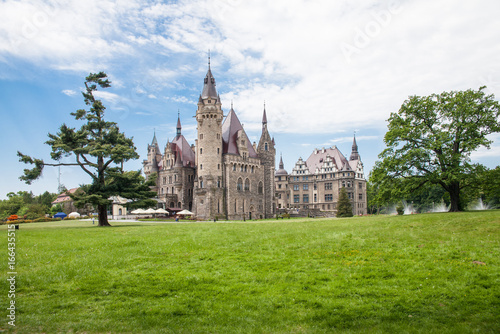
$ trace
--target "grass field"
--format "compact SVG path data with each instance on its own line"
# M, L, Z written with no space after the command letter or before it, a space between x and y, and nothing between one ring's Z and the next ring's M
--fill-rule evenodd
M87 222L59 222L22 225L16 232L16 328L8 326L7 311L7 232L5 226L0 227L0 253L5 259L0 261L1 329L8 332L29 333L280 333L500 333L500 211L479 212L427 214L407 216L378 216L342 219L296 219L273 221L217 223L116 223L110 228L98 228Z

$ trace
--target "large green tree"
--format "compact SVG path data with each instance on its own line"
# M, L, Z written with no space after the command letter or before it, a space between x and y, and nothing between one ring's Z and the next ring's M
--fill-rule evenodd
M478 90L454 91L426 96L412 96L405 101L397 113L392 113L388 121L388 131L384 138L387 148L378 156L381 160L376 162L370 180L379 189L378 196L387 197L404 196L429 183L441 186L450 195L450 211L462 211L461 192L468 187L475 187L479 182L479 178L484 172L484 166L471 163L470 154L482 146L489 148L492 142L487 136L500 130L500 106L493 95L486 95L483 86Z
M138 201L152 197L156 194L150 191L149 184L137 173L123 173L122 169L123 163L131 159L139 158L132 139L120 132L117 124L104 119L105 108L101 101L95 97L95 92L100 88L109 88L111 83L104 72L95 74L91 73L86 78L85 84L86 90L82 92L86 106L90 106L89 110L82 109L70 114L78 120L85 122L78 130L63 124L57 134L49 134L49 139L46 143L52 147L51 157L56 163L47 163L40 159L32 158L19 152L20 161L34 165L33 169L24 169L24 175L19 178L29 184L40 176L45 166L80 166L91 178L93 183L81 187L81 190L72 196L76 205L81 206L88 203L96 207L99 215L99 226L109 226L107 215L107 207L110 203L109 197L116 195L123 194L131 199ZM76 162L70 163L64 163L60 161L62 157L74 156Z

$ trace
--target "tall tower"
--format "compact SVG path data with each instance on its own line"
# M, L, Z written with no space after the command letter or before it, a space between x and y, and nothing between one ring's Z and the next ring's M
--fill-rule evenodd
M257 149L258 155L264 168L264 201L263 205L265 219L273 217L275 208L275 192L274 188L275 166L275 144L268 131L267 126L267 119L265 105L264 106L262 125L262 132Z
M216 89L216 84L210 68L210 58L209 58L207 74L204 79L203 89L198 102L198 107L196 114L198 138L196 141L196 155L197 175L195 180L194 201L194 208L199 218L212 219L224 212L223 194L223 175L222 156L223 152L222 141L222 130L223 112L221 108L221 101Z

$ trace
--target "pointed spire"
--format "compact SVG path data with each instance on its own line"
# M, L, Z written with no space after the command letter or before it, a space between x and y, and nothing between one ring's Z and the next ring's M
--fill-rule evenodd
M156 136L155 129L154 130L154 135L151 145L154 146L158 144Z
M267 125L267 119L265 105L265 100L264 103L264 108L262 122L263 126L266 125Z
M177 131L177 136L178 138L181 134L181 127L180 116L180 112L178 109L178 116L177 129L176 127Z
M204 84L201 96L202 99L211 98L217 99L218 95L216 89L216 85L215 80L211 72L210 63L210 57L209 55L208 70L206 76L204 80Z
M356 141L355 132L354 134L352 147L352 151L349 160L360 160L360 157L358 151L358 146Z
M280 154L280 158L279 169L284 169L284 164L282 158L282 154Z

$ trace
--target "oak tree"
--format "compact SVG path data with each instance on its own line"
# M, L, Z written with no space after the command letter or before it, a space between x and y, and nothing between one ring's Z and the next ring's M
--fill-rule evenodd
M464 206L461 200L461 194L466 188L476 186L486 167L479 164L473 164L470 159L471 153L481 147L490 148L492 140L487 136L500 131L500 106L493 96L485 94L485 86L476 91L472 90L444 92L427 96L412 96L404 102L397 113L392 113L388 121L388 130L383 140L387 147L380 155L371 174L371 180L379 190L378 195L387 198L411 193L428 183L441 186L450 196L450 211L462 211Z

